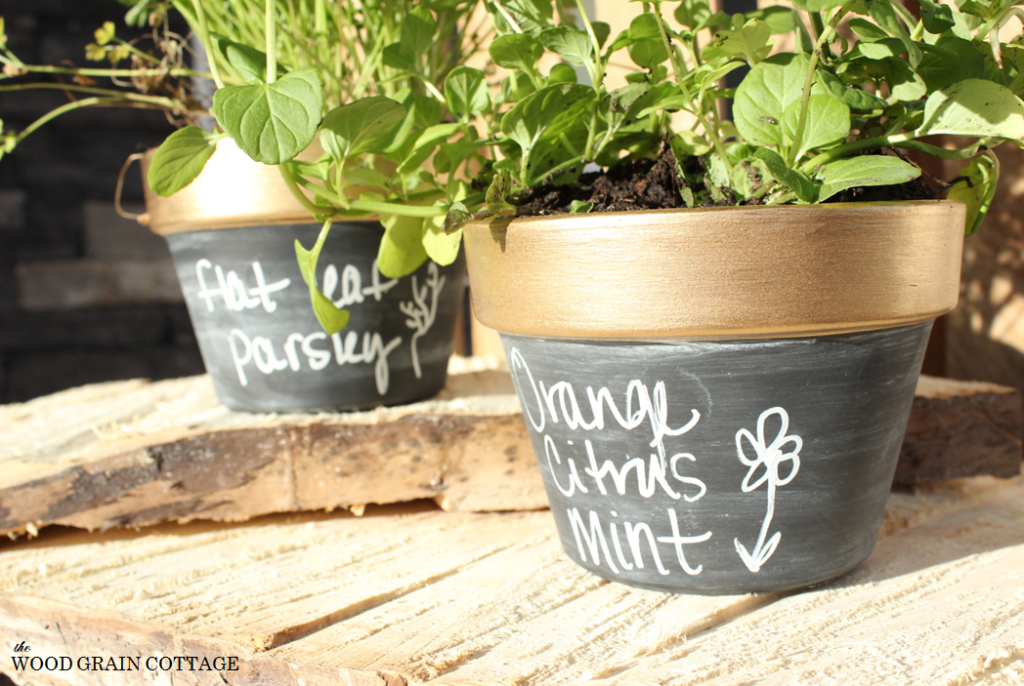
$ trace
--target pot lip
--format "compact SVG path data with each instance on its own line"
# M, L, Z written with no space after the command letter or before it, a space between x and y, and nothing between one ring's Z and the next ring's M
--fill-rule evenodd
M308 220L300 218L295 219L281 218L265 221L247 220L243 223L229 224L221 224L206 226L192 225L171 230L159 230L153 229L154 233L166 237L181 234L230 230L247 230L260 228L298 226L312 226L321 227L322 223L309 216ZM332 229L339 229L347 225L355 224L362 228L374 229L378 227L381 232L385 230L377 217L368 218L343 218L332 221Z
M802 206L739 206L477 220L464 232L474 309L482 324L506 333L545 338L580 338L598 340L710 340L784 338L846 333L903 326L932 320L954 308L958 299L965 204L948 200L906 200Z
M294 197L274 165L265 165L251 159L228 137L218 142L217 148L200 173L189 185L168 197L159 196L148 187L146 176L155 148L149 149L143 157L141 166L149 229L155 233L165 236L186 231L213 230L272 225L322 223ZM323 152L317 140L295 158L315 161ZM376 214L356 218L339 218L335 223L354 221L380 222Z
M814 212L871 211L879 209L897 209L908 211L929 207L946 205L967 207L963 201L948 199L916 199L911 200L871 201L811 204L755 205L732 205L658 209L643 209L607 212L592 212L579 214L561 213L475 219L467 223L464 228L490 227L495 225L518 226L538 225L556 222L567 224L559 230L581 228L575 225L588 221L597 225L604 218L607 224L640 216L678 216L682 218L695 218L701 215L710 215L728 213L764 212L805 214Z

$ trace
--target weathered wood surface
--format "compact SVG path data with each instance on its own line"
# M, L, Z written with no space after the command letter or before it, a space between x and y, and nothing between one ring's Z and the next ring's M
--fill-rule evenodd
M1020 389L981 382L971 382L925 376L919 382L895 477L896 484L911 484L983 475L1010 477L1020 473L1023 458L1024 417Z
M549 512L453 513L372 508L362 519L343 513L275 516L244 524L169 524L139 532L120 530L97 535L52 527L37 539L0 543L0 665L19 684L147 684L169 675L145 670L102 674L74 669L54 674L12 673L12 646L26 640L37 656L80 657L161 656L238 657L237 672L175 671L173 684L427 684L438 686L601 684L757 684L1011 685L1024 679L1024 482L983 477L932 486L912 494L892 494L879 544L871 558L849 575L815 588L786 594L705 597L636 590L592 576L567 560L560 550Z
M86 386L18 405L0 406L0 534L61 524L90 529L194 519L237 521L268 513L350 508L357 512L367 503L395 503L430 497L448 511L501 511L543 508L547 502L509 374L481 360L456 359L447 389L433 400L408 406L345 414L268 415L231 412L217 401L207 376L152 383L141 380ZM1019 472L1021 460L1021 409L1018 389L923 379L911 420L897 483L910 483L988 473L1006 476Z
M145 525L176 519L242 520L266 513L340 508L432 498L448 510L511 510L543 507L547 504L509 375L466 359L455 363L447 388L435 399L411 405L357 413L273 415L232 412L218 402L207 376L153 383L142 380L88 386L0 409L0 533L59 523L97 530L120 525Z

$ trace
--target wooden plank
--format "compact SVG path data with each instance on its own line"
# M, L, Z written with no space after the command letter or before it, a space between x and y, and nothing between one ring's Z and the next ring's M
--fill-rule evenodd
M1024 481L982 477L892 495L882 540L869 562L834 582L796 593L714 597L662 594L605 582L570 563L559 550L549 512L486 514L372 510L362 519L339 513L276 516L245 524L164 525L142 532L119 530L100 535L54 529L38 538L0 544L0 644L8 645L23 628L62 655L168 654L191 641L210 654L259 658L275 684L314 684L388 678L440 686L482 684L673 683L804 683L959 684L1015 683L1024 651ZM150 683L152 673L119 674L117 683ZM69 671L51 683L92 683ZM66 628L75 627L76 643L61 644Z
M207 376L154 383L135 381L85 387L24 403L0 408L0 431L5 439L0 448L0 533L59 523L97 530L120 525L146 525L174 519L240 520L267 513L351 507L432 498L450 510L512 510L545 507L546 499L508 374L463 361L454 370L447 388L436 399L407 406L344 414L265 415L232 412L218 403Z
M895 477L895 484L911 484L929 481L938 481L986 474L1010 478L1020 473L1023 458L1022 441L1024 434L1020 389L979 382L970 382L923 376L919 382Z
M0 635L9 648L24 642L33 649L23 656L56 659L54 672L13 669L13 657L5 667L19 686L93 686L98 683L139 684L165 683L186 686L263 686L267 684L303 684L307 686L336 686L341 683L353 686L406 686L407 682L398 675L284 661L254 653L227 641L171 631L164 625L130 619L117 612L96 609L85 611L72 605L32 597L0 596Z
M269 513L362 507L367 503L394 503L430 497L449 511L499 511L543 508L547 502L509 374L480 360L455 359L448 387L436 399L408 406L342 414L269 415L231 412L217 402L207 376L153 383L139 380L82 387L25 403L0 407L0 534L62 523L92 530L189 519L241 520ZM1019 390L923 379L905 441L896 483L904 484L989 473L1007 477L1020 471L1022 422Z

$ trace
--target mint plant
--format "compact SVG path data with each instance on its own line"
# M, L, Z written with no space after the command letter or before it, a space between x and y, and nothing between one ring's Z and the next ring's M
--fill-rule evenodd
M922 174L900 151L905 150L970 161L947 195L968 204L968 234L977 229L992 198L999 172L992 146L1024 139L1024 51L1022 38L1000 43L998 29L1023 12L1008 0L942 5L923 0L921 18L913 17L898 0L795 0L796 9L773 7L746 14L712 13L707 0L649 1L630 26L613 37L610 25L589 19L579 0L574 8L540 0L490 0L485 3L496 31L487 48L493 64L510 71L500 83L487 83L483 73L462 66L445 81L443 106L450 124L382 100L344 105L321 128L351 146L327 145L329 159L315 165L287 165L299 186L335 216L377 211L388 228L380 252L381 269L391 277L411 272L428 256L444 264L456 256L461 225L470 220L530 212L522 203L537 187L576 185L588 163L606 170L671 151L677 165L683 205L820 203L855 188L904 184ZM625 86L608 90L604 77L612 60L636 65ZM722 78L742 66L750 69L736 90L723 89ZM941 147L928 137L942 134L970 139L955 150ZM772 52L776 39L790 33L795 52ZM593 203L578 199L571 202L571 212L592 212ZM732 98L733 121L720 116L722 99ZM676 112L690 114L691 128L674 126ZM373 156L353 165L347 151L357 149ZM545 74L539 65L552 52L559 61ZM411 176L412 165L429 159L434 163ZM590 83L578 83L576 68L582 68ZM357 199L347 200L354 185L363 189ZM305 257L315 264L315 249Z
M588 161L605 168L656 154L666 139L679 163L683 201L690 206L714 203L819 203L852 188L902 184L922 173L898 151L911 150L943 158L971 160L947 194L968 204L968 234L977 229L994 192L999 164L991 148L1006 140L1020 146L1024 133L1024 52L1022 37L1001 43L997 30L1024 12L1010 0L968 1L957 6L921 1L922 18L913 17L901 3L888 0L795 0L796 11L776 6L744 15L713 14L705 0L683 0L668 18L665 1L651 0L629 27L610 41L609 26L588 20L580 6L581 26L555 22L545 3L521 0L494 5L503 34L490 47L494 61L525 71L532 79L516 82L517 91L530 90L500 118L500 160L493 167L509 179L495 179L491 189L509 187L509 193L494 193L488 212L502 212L527 190L541 184L574 184ZM585 67L593 85L539 82L518 55L539 56L541 48L554 52L568 64ZM602 82L608 63L623 49L637 69L627 77L629 84L609 92ZM734 93L720 87L722 77L744 65L750 69ZM969 142L951 150L924 139L941 134L969 138ZM791 33L797 51L772 54L774 36ZM675 131L669 115L678 110L693 116L694 127ZM734 121L721 119L719 101L732 96ZM695 178L687 158L700 157L701 176ZM517 59L506 56L504 46L515 41ZM838 31L845 24L856 37L851 41Z

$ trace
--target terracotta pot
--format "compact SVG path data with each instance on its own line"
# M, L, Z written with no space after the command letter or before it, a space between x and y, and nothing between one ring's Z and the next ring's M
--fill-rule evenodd
M931 201L579 215L474 224L464 232L475 312L483 323L500 331L564 549L571 559L601 576L635 586L682 592L735 593L783 590L827 580L853 568L870 554L879 530L932 320L956 305L965 208L959 203Z
M323 332L312 311L309 294L296 262L294 242L312 247L322 226L294 199L275 168L253 162L229 140L223 140L199 177L189 186L167 199L146 191L150 227L168 240L205 363L220 400L231 409L274 412L365 408L411 402L429 397L443 389L465 282L463 260L443 268L429 261L413 274L393 281L381 275L375 264L383 227L376 221L336 222L318 262L318 282L325 293L352 315L348 326L332 337Z

